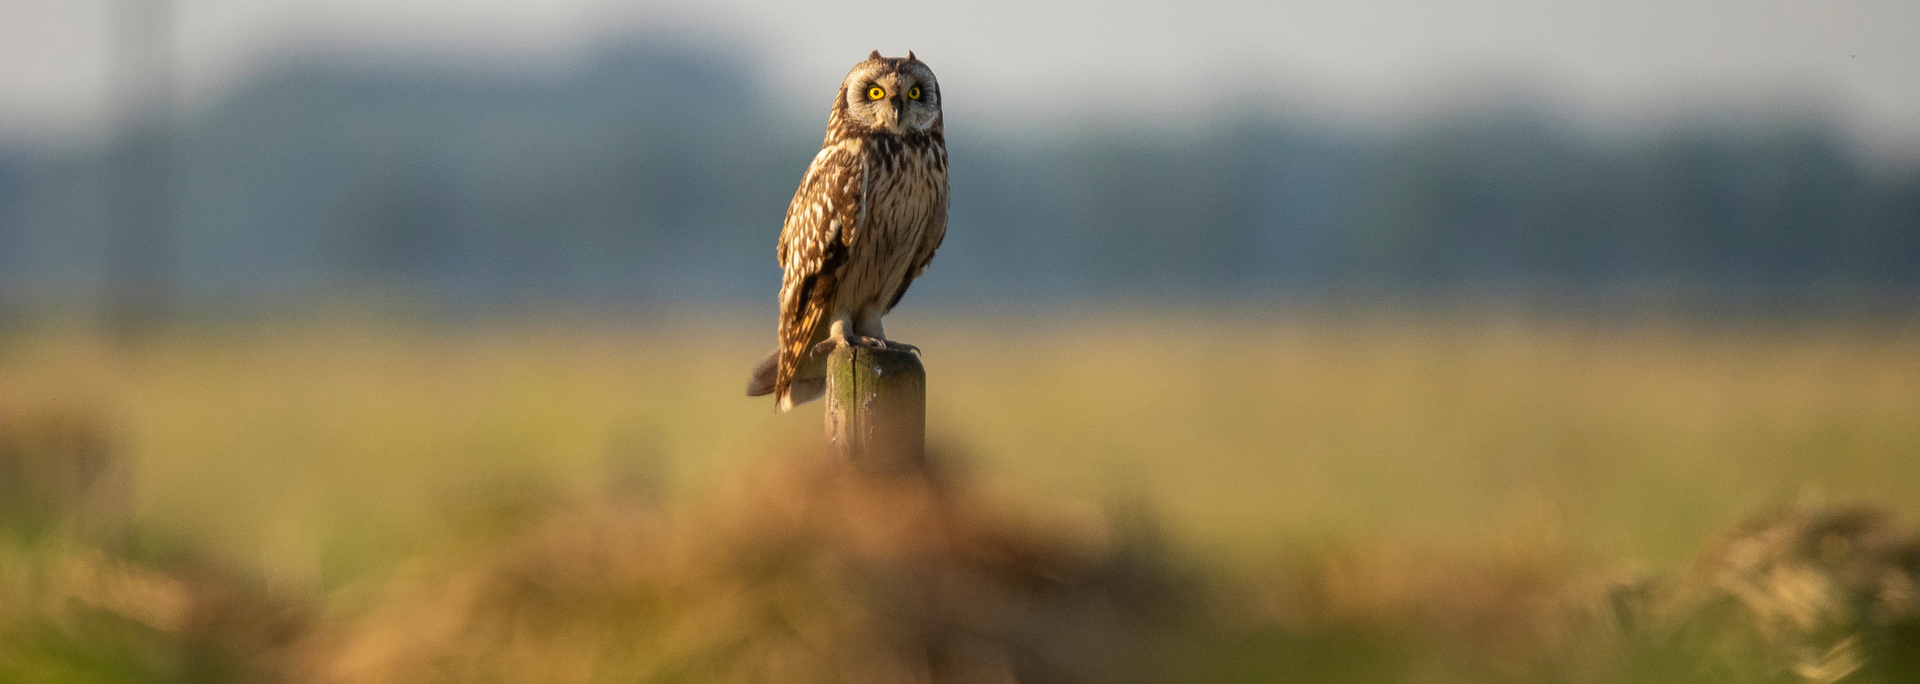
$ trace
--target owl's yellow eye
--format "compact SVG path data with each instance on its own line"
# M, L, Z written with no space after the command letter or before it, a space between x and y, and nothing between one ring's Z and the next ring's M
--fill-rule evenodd
M885 96L885 92L880 86L875 86L870 88L867 94L871 100L880 100Z
M916 86L909 89L908 96L910 99L917 100L921 98L921 90Z

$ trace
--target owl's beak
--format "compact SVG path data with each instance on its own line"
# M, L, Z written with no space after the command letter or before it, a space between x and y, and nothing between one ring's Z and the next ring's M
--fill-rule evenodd
M905 126L904 117L907 104L903 95L897 94L891 98L894 109L893 126L896 132L904 130Z

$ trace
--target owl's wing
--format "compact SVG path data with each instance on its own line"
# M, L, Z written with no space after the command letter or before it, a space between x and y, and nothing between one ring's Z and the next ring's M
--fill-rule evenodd
M840 266L844 263L861 215L865 179L863 158L857 145L839 145L825 148L814 158L788 209L777 251L784 273L781 295L779 362L774 389L784 408L797 364L824 323L835 292Z
M829 238L836 238L840 249L849 244L854 225L859 217L865 182L863 156L857 145L841 144L823 148L814 158L789 205L777 250L779 264L790 275L798 270L814 273L823 271L810 260L823 258L834 246Z

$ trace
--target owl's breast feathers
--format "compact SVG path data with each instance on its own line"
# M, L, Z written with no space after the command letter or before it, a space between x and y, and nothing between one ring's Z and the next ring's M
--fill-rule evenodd
M859 233L852 242L840 301L843 311L879 307L882 313L895 306L913 280L922 273L943 239L946 225L948 191L945 148L939 132L928 134L871 137L866 140L867 184Z

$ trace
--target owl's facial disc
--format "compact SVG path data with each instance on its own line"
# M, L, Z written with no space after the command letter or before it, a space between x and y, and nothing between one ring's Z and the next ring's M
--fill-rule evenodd
M854 118L873 130L896 134L912 131L925 131L937 126L940 119L939 90L930 71L916 59L872 58L856 66L846 81L846 109Z

